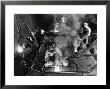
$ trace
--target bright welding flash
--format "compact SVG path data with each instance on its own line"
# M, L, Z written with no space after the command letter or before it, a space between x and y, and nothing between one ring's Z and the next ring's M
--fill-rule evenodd
M18 53L22 53L24 51L24 47L19 45L17 45L17 51Z
M44 34L46 32L43 30L41 30L41 34Z
M56 72L60 72L61 71L59 66L55 66L54 72L55 71Z

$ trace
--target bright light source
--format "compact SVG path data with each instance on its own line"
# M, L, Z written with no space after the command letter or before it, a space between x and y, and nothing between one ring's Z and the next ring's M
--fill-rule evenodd
M59 32L59 31L55 29L54 32Z
M61 70L59 66L55 66L54 72L55 71L56 72L60 72Z
M58 31L59 25L59 23L56 23L55 27L54 32L60 32Z
M22 46L18 45L17 46L17 51L18 53L22 53L24 50L24 48Z
M43 30L41 30L41 34L44 34L46 32Z

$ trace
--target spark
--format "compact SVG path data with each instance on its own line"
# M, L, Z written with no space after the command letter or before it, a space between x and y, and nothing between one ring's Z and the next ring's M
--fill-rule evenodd
M43 30L41 30L41 34L44 34L46 32Z
M17 46L17 51L18 53L22 53L24 50L24 46L18 45Z

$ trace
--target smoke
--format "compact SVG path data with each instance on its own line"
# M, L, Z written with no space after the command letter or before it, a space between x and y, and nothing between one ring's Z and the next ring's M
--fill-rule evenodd
M84 18L85 14L74 14L72 15L73 21L73 30L79 30L81 26L81 19Z
M81 19L85 17L85 14L68 14L64 15L66 19L66 24L69 28L70 26L72 36L74 36L78 35L78 31L80 31L81 25L82 24Z

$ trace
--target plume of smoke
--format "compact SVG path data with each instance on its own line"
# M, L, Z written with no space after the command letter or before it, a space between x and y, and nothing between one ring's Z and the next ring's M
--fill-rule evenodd
M73 23L74 29L75 30L79 30L81 26L81 24L80 19L84 17L86 15L82 14L74 14L73 16L72 14L73 21L74 25Z
M66 19L67 19L67 23L69 23L67 24L68 26L70 26L72 33L73 37L74 35L78 35L78 32L80 29L82 23L81 23L81 19L85 17L85 14L69 14L69 15L65 15ZM69 25L68 24L69 24Z
M71 29L71 32L70 32L73 36L77 35L79 34L77 34L80 29L82 22L81 24L81 19L85 17L85 14L62 14L58 15L60 14L55 14L54 17L55 18L54 22L56 23L60 22L62 17L63 17L67 20L65 20L65 25L66 23L65 27L67 27Z

